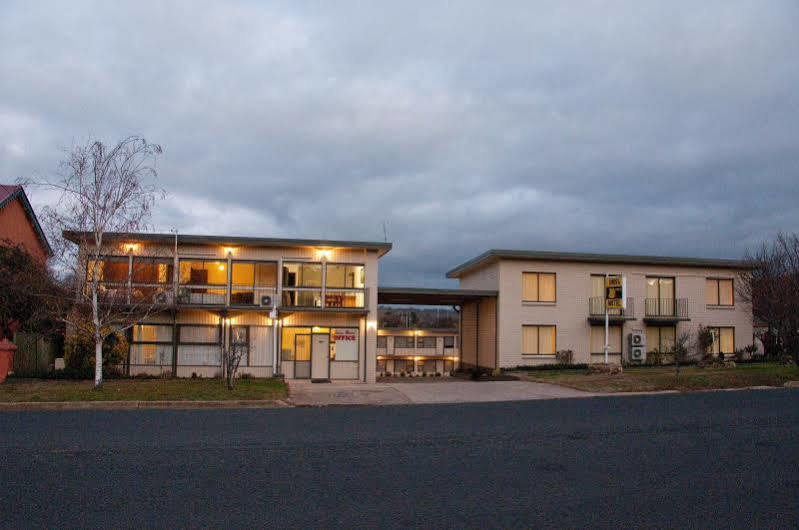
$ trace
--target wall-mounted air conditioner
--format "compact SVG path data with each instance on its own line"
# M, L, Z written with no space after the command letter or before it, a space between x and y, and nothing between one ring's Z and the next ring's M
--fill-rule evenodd
M270 295L262 295L260 298L260 305L266 307L272 307L273 303L272 302L272 296Z
M634 330L628 334L628 342L629 358L631 362L637 363L641 363L645 362L646 356L646 348L645 335L642 330Z

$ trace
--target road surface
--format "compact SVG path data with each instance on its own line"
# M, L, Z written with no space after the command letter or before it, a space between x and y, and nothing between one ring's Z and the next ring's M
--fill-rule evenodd
M466 404L242 410L151 410L0 412L0 484L3 490L0 523L3 527L274 527L412 527L503 528L528 526L567 527L799 527L799 390L772 390Z

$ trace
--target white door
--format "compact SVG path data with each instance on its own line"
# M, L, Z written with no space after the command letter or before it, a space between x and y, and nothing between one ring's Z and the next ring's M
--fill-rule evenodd
M330 353L329 334L314 334L312 341L311 368L311 379L329 379L329 367Z

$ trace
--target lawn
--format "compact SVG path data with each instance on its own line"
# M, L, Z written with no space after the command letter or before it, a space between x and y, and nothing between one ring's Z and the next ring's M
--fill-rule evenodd
M223 379L109 379L104 382L101 389L94 390L92 381L25 379L8 378L0 387L0 402L47 402L70 401L195 401L228 400L270 400L286 398L287 393L284 381L276 378L245 378L236 380L231 392L226 387Z
M675 377L675 367L629 367L624 369L624 373L616 375L596 374L588 374L586 370L559 370L519 371L514 374L530 380L557 384L581 390L596 392L625 392L675 390L686 391L707 389L736 388L752 386L782 386L786 381L799 380L799 368L795 365L784 365L777 363L759 363L755 364L742 364L729 368L699 368L695 366L681 367L679 378Z

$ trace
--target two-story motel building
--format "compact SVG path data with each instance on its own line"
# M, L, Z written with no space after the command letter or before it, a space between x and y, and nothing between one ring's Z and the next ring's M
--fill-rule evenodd
M280 373L289 378L334 379L374 382L376 370L378 259L392 248L389 243L319 240L153 234L108 233L104 237L106 248L100 271L103 289L122 289L135 298L148 297L163 307L131 331L129 363L123 368L132 374L169 374L181 377L219 375L221 368L219 343L235 341L246 351L238 372L264 378ZM66 233L68 239L80 246L86 234Z
M647 350L669 351L681 333L702 325L713 329L715 352L728 354L753 342L751 308L735 299L735 281L744 264L735 260L506 250L490 250L446 273L459 280L458 289L378 287L378 260L391 249L391 243L371 242L135 233L105 234L106 247L100 270L102 288L123 290L130 297L153 299L162 309L131 329L129 358L124 369L130 374L166 374L184 377L220 374L220 343L236 342L246 350L239 372L264 377L281 374L288 378L326 379L374 382L377 372L449 372L458 365L491 368L554 363L557 350L573 350L573 362L603 362L604 337L603 285L606 273L627 277L627 309L610 312L609 356L614 363L627 353L625 336L634 329L645 333ZM377 330L378 304L449 305L458 308L460 319L456 337L449 331ZM86 234L64 233L68 239L81 246Z
M609 310L609 352L611 361L618 363L622 354L627 358L626 336L633 330L645 333L647 351L656 350L668 352L683 332L695 332L699 325L710 328L714 336L714 352L728 354L753 343L752 307L735 299L735 289L738 273L747 266L738 260L511 250L490 250L448 271L447 277L459 279L460 289L494 291L498 296L469 302L461 309L461 363L465 366L506 367L554 363L557 350L573 350L573 363L603 362L605 336L604 275L623 275L627 280L626 310Z

